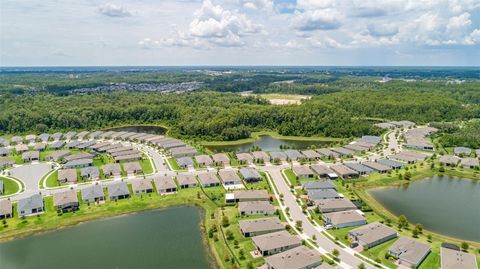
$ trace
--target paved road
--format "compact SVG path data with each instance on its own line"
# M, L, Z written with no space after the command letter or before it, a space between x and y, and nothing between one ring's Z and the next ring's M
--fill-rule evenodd
M368 264L353 255L354 252L350 248L344 249L337 245L320 232L324 229L319 226L315 226L310 222L305 214L303 214L302 210L298 204L297 204L295 195L290 190L290 188L284 180L281 173L281 167L275 166L261 167L260 169L269 173L279 192L283 195L283 199L286 207L289 207L290 216L293 218L294 222L298 221L302 221L302 227L305 234L312 238L315 234L316 241L320 248L324 250L323 253L327 252L330 253L335 249L340 250L340 260L344 263L343 268L357 268L361 263L365 264L367 268L376 268Z

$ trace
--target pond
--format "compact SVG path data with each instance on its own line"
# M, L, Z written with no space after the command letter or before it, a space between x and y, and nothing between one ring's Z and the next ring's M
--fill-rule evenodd
M193 207L176 207L160 210L150 211L113 218L94 221L58 231L28 237L0 244L1 269L18 268L118 268L212 268L209 262L208 256L203 244L199 225L200 213L198 209Z
M115 127L104 130L107 131L116 131L121 132L119 131L130 132L144 133L162 135L166 133L167 129L163 127L159 126L151 125L143 125L145 126L139 125L141 126L127 126Z
M395 215L405 215L411 223L420 223L427 229L437 233L461 239L476 241L480 241L480 182L466 179L456 178L445 176L435 176L424 180L412 182L408 186L387 188L370 190L369 193L379 202Z
M274 138L270 136L261 136L255 141L246 143L231 145L205 146L210 150L214 152L247 152L254 147L258 147L264 151L278 151L282 145L290 148L299 149L305 149L311 147L313 144L317 147L322 147L327 145L332 142L320 141L310 141L300 140L280 139Z

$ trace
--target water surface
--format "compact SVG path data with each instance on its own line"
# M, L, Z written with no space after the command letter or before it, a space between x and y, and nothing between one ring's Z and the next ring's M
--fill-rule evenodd
M379 202L389 210L396 215L405 215L411 223L419 223L423 224L425 228L434 232L457 238L475 241L480 241L480 182L466 179L456 178L445 176L435 176L428 179L412 182L408 186L387 188L370 190L369 193Z
M314 145L317 147L321 147L329 144L329 142L321 141L288 140L284 139L280 139L274 138L270 136L260 136L256 141L247 143L233 145L211 146L205 146L209 149L215 152L246 152L250 150L254 147L258 147L262 150L267 151L278 151L282 145L290 148L299 149L305 149L310 147Z
M93 221L70 228L38 235L0 244L0 268L4 269L29 268L67 268L71 269L100 268L186 268L211 269L202 241L199 227L200 213L198 209L193 207L176 207L167 209L144 212L115 218Z

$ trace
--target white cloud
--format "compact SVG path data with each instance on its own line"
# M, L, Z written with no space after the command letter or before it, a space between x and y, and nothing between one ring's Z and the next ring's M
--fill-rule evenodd
M274 4L272 0L240 0L240 4L244 7L248 9L257 10L262 10L269 11L269 12L274 10Z
M294 16L292 23L293 27L297 30L303 31L326 30L330 30L337 29L343 24L340 20L340 14L336 10L332 9L318 9L316 10L310 10L303 12L297 12Z
M470 19L470 14L466 12L462 14L461 15L452 17L450 18L446 27L447 32L453 33L456 32L464 32L467 28L471 26L472 22Z
M369 24L368 26L368 30L370 34L370 35L378 37L388 36L392 36L397 34L398 32L398 28L396 25L392 24Z
M124 7L110 3L108 3L98 8L98 12L106 16L113 17L128 17L133 15L133 12L130 11Z
M335 3L335 0L297 0L297 9L304 10L309 10L324 9L333 7Z

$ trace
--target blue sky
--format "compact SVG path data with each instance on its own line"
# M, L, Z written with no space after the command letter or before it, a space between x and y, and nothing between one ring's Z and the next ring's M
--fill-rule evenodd
M222 0L130 0L114 1L86 0L78 1L58 0L27 1L23 0L2 0L0 4L0 66L104 65L431 65L480 66L480 1L476 0Z

